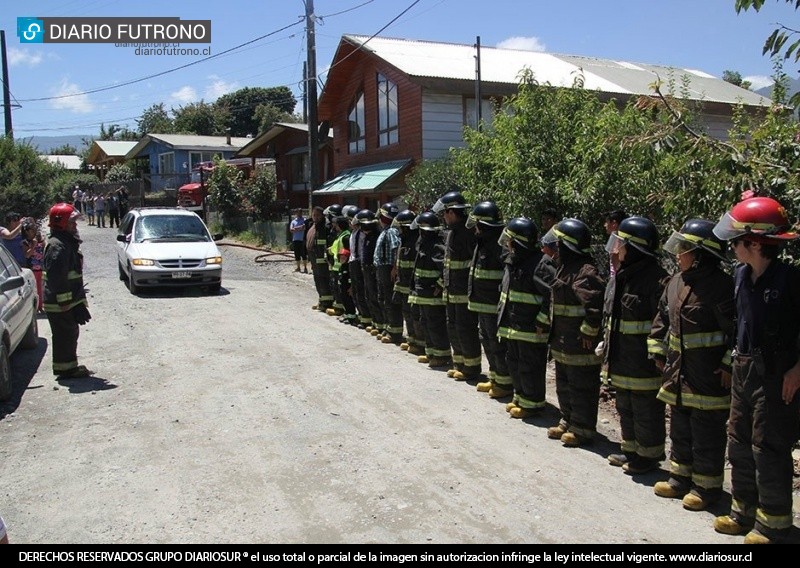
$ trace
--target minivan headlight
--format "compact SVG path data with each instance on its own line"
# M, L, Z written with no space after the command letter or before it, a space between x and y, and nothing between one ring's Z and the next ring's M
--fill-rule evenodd
M131 261L133 265L140 266L152 266L156 263L154 261L150 259L139 258L135 258Z
M211 257L206 259L206 264L209 265L217 265L222 263L222 258L221 256L217 256L215 257Z

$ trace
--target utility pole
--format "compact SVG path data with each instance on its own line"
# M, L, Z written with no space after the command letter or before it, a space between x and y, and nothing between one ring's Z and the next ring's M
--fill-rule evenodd
M319 184L318 133L317 95L316 72L315 35L314 7L313 0L304 0L306 7L307 62L306 91L308 99L308 131L309 149L308 153L309 165L309 181L308 186L309 216L313 205L312 194Z
M476 62L475 74L476 72L475 88L476 110L476 127L478 131L482 131L482 125L481 76L480 38L480 36L476 36L476 54L475 58Z
M5 136L13 140L13 132L11 106L8 69L7 60L5 36L4 30L0 30L0 48L2 64L3 98L5 125Z
M307 62L303 62L303 72L302 91L303 113L302 118L303 122L307 124L308 116L308 106L307 87L307 83L306 79L308 74L307 71Z

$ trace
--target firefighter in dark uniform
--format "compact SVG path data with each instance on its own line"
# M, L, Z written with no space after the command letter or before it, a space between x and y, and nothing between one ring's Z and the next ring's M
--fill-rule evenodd
M372 320L366 300L366 296L364 286L364 279L362 267L361 256L363 251L365 234L361 231L359 221L357 215L360 210L356 210L352 215L351 220L351 228L349 269L353 299L357 309L358 315L358 323L357 328L362 329L371 326Z
M339 316L348 323L355 320L356 316L350 293L349 269L347 277L347 289L342 289L341 283L342 279L340 273L343 265L340 259L340 250L348 250L347 258L349 258L350 220L344 215L333 218L331 223L332 229L331 233L334 237L332 243L328 248L328 256L334 258L334 262L330 269L333 281L334 307L327 309L326 313L331 316ZM335 306L342 306L341 310Z
M336 316L341 316L344 312L344 307L337 297L336 289L338 285L338 275L334 269L334 265L337 264L337 257L332 254L332 247L339 237L340 229L336 224L336 219L341 216L342 209L342 205L338 204L334 204L327 207L324 211L327 229L325 250L328 267L329 285L333 298L332 306L325 310L327 315Z
M548 429L548 438L561 440L565 446L576 447L591 442L596 431L600 384L599 378L601 357L594 352L599 340L605 282L599 273L591 255L591 232L581 220L568 218L553 226L541 240L545 247L558 246L556 279L552 282L550 352L555 363L556 389L561 415L559 424Z
M419 237L419 229L411 230L411 225L417 216L414 211L406 209L398 213L392 221L392 226L400 232L400 247L397 254L397 280L395 281L393 299L400 304L406 331L404 342L400 344L401 349L415 355L425 355L425 346L424 331L421 320L420 307L409 302L413 282L414 266L417 242Z
M364 236L362 242L363 246L359 251L363 277L366 306L372 321L371 325L366 327L366 331L373 336L378 336L384 329L383 311L378 298L378 286L374 256L375 248L380 231L379 222L374 212L368 209L362 209L356 216L358 220L360 229Z
M446 293L448 334L452 348L453 368L448 371L448 375L458 380L474 379L480 375L482 362L477 313L469 311L467 289L471 262L477 241L474 232L465 227L470 207L460 192L450 191L441 197L432 208L436 214L443 214L447 229L445 239L446 253L443 278Z
M611 254L618 254L620 266L610 285L614 288L608 294L611 309L606 318L607 326L605 345L605 358L609 382L616 390L616 406L620 417L622 441L620 454L613 454L608 457L610 465L621 466L627 474L640 474L656 469L664 458L665 437L665 404L656 397L663 381L661 373L648 353L648 338L668 276L659 263L660 243L657 228L648 218L633 216L622 221L617 230L610 235L606 249Z
M551 290L550 286L555 274L549 261L545 260L538 243L538 229L532 220L525 218L516 218L509 221L500 238L500 243L507 252L498 308L498 337L506 346L506 361L512 380L514 398L506 408L513 418L529 418L545 408L547 352L550 319L549 315Z
M714 529L725 534L746 534L745 543L759 544L784 541L792 526L792 483L793 471L792 448L798 438L800 402L800 360L798 356L800 343L800 270L778 260L777 255L786 242L797 239L800 235L792 231L785 209L776 200L766 197L754 197L740 202L724 215L714 229L715 236L729 241L737 260L741 263L735 270L735 296L737 316L736 340L733 364L731 411L728 426L728 458L731 465L732 502L730 514L715 518Z
M425 332L425 354L418 357L419 363L426 363L431 367L446 367L452 363L446 316L446 302L443 296L443 282L442 277L445 253L445 246L442 238L440 222L435 213L428 211L418 215L410 228L420 230L415 261L412 294L408 302L421 307L422 325Z
M327 244L328 228L323 208L318 206L312 210L312 218L313 224L309 230L309 240L307 248L315 285L318 295L318 303L311 308L325 312L328 308L332 307L333 301L327 257Z
M506 343L498 339L498 306L500 299L500 285L503 280L506 253L499 241L505 225L497 205L489 200L476 205L469 215L466 226L474 230L477 240L470 271L468 286L468 309L478 315L478 323L479 337L489 364L489 381L478 383L476 387L479 392L487 392L491 398L501 398L513 394L513 385L506 361Z
M78 236L77 221L80 214L73 206L65 203L58 203L49 210L49 224L51 231L44 253L43 264L43 307L47 315L52 332L52 373L62 379L90 377L93 373L83 365L78 364L77 348L79 336L79 326L87 323L91 318L82 279L83 267L83 257L80 251L80 240Z
M394 281L396 277L396 269L397 255L400 244L400 234L398 229L392 226L392 221L399 212L397 206L392 203L384 203L379 210L378 216L382 229L377 239L374 255L378 293L378 299L383 313L384 327L379 337L382 343L400 345L403 341L403 319L401 303L394 300Z
M684 508L696 511L703 510L721 497L725 461L726 425L730 407L731 351L735 325L734 290L732 278L721 269L720 262L726 262L726 244L713 235L714 222L691 218L667 240L664 250L676 257L679 270L670 280L663 293L648 341L648 351L663 374L663 382L657 398L670 406L670 479L655 483L654 492L661 497L682 499Z

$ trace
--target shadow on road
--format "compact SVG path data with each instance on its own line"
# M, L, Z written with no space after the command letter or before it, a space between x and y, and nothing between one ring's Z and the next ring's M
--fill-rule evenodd
M60 378L55 381L63 387L67 388L71 394L82 394L95 391L108 390L114 389L118 386L99 376L90 376L92 377L64 379Z
M39 387L30 387L30 383L37 372L47 351L48 343L46 339L40 337L34 349L17 349L10 358L12 382L12 394L8 401L0 403L0 421L18 408L25 392L30 388L41 388Z

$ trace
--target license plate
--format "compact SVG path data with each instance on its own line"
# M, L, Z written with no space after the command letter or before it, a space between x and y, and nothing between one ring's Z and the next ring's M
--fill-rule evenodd
M190 272L186 271L181 271L179 272L172 272L172 278L175 279L183 279L190 278L191 276Z

